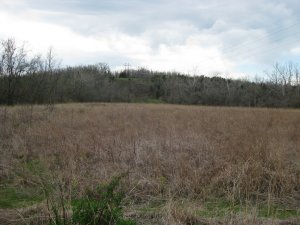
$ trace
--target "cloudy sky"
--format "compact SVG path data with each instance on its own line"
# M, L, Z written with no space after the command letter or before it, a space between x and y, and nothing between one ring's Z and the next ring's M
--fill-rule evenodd
M62 59L62 65L91 64L99 62L106 62L113 68L122 68L125 62L134 67L142 66L151 69L165 71L178 71L193 74L212 74L219 72L233 77L252 76L259 74L268 69L276 62L300 61L300 0L148 0L0 0L0 40L12 37L19 43L26 42L29 49L33 52L45 52L51 45L58 57Z

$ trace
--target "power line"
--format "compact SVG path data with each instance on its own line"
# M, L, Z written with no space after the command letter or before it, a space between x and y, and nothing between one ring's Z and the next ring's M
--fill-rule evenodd
M280 29L275 30L275 31L264 35L263 37L257 38L255 40L251 40L237 46L231 47L232 48L227 48L221 52L224 54L229 54L233 52L233 53L237 54L239 50L248 46L256 43L262 40L264 40L273 36L274 35L289 29L299 24L300 22L300 21L296 21L296 22L288 26L284 27ZM278 47L270 50L271 49L266 50L262 53L259 55L262 56L268 54L278 49ZM239 56L244 56L241 58L249 58L253 56L252 54L250 56L249 51L247 53L243 52L244 53L239 53ZM199 65L200 64L211 61L212 60L207 59L199 61ZM251 53L254 53L260 48L256 47L251 49ZM295 29L295 33L294 31L293 35L299 34L300 32L298 29ZM296 42L298 42L298 40L293 40Z

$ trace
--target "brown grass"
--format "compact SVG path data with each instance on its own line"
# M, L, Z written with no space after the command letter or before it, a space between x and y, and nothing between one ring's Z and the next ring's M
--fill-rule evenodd
M99 183L108 180L114 175L127 171L126 188L132 205L130 214L135 214L135 206L157 201L164 202L161 210L152 217L163 224L211 224L207 219L198 217L194 211L198 208L187 204L184 208L177 206L178 199L192 199L200 204L212 198L224 199L231 202L248 203L284 204L288 207L299 208L300 196L300 110L211 107L143 104L66 104L56 106L51 110L43 106L31 106L0 107L0 180L5 180L23 172L22 164L35 160L42 162L56 179L64 184L66 195L79 194L88 187L93 187ZM34 182L34 178L28 174L13 181L17 187ZM255 224L253 218L243 219L247 221L235 224ZM234 224L228 217L222 223Z

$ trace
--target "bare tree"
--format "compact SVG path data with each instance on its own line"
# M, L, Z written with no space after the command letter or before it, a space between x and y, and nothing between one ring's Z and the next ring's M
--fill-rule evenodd
M31 59L30 59L27 71L27 73L31 74L35 74L35 73L43 71L43 62L42 57L41 55L37 55L35 56Z
M53 51L53 49L51 46L46 54L46 56L44 62L45 66L44 70L47 72L52 74L58 65L57 59L56 61Z
M13 104L16 91L16 87L20 76L26 74L29 69L32 68L32 62L28 61L27 56L27 52L26 52L23 44L20 48L17 46L14 39L8 39L1 42L0 49L0 58L1 56L0 65L0 76L3 76L7 82L6 98L9 105Z
M279 85L280 85L281 90L281 94L284 98L286 96L288 88L293 84L293 80L296 75L297 77L297 65L291 62L290 63L283 65L285 64L282 65L278 63L275 63L273 67L273 71L271 73L267 73L270 79L271 83L275 84L276 86Z
M103 63L101 62L97 64L96 63L96 67L98 71L99 72L103 74L111 74L110 68L108 64L107 63Z
M300 82L299 69L297 66L295 69L295 83L297 91L297 96L300 97Z
M59 77L57 71L59 66L59 62L57 61L53 52L53 48L51 47L50 47L46 55L44 62L45 65L44 72L49 75L48 76L49 80L48 79L49 85L49 91L48 95L49 99L48 103L50 108L53 108L54 101L54 97L57 91L56 92Z
M278 63L277 62L274 66L274 71L272 73L274 77L276 80L276 85L280 85L281 87L281 93L283 97L285 96L286 92L287 81L286 72L287 72L286 67L281 65Z

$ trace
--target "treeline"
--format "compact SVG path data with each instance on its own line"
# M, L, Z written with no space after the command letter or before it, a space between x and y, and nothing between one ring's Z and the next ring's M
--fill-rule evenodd
M0 104L48 104L68 102L161 102L181 104L219 105L236 106L284 107L300 107L299 69L295 64L280 65L276 64L273 71L268 74L268 80L261 82L253 82L242 80L225 79L217 76L213 77L199 76L189 76L177 73L166 73L147 70L142 68L133 70L127 69L120 72L112 72L107 64L101 63L94 65L59 68L51 49L45 57L39 56L29 57L23 47L17 47L13 39L2 41L0 55Z

